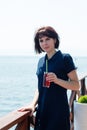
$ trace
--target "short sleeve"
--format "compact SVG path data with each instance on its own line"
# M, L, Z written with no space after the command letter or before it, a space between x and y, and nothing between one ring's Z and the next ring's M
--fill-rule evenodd
M74 63L73 59L70 54L64 54L64 65L66 73L68 73L76 69L77 69Z
M37 67L36 75L40 75L39 74L41 70L41 68L44 62L45 57L42 57L41 59L40 57Z

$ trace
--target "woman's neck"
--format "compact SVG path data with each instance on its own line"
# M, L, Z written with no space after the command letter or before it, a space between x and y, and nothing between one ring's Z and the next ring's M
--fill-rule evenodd
M47 54L49 60L56 52L56 50L54 50L52 51L48 53Z

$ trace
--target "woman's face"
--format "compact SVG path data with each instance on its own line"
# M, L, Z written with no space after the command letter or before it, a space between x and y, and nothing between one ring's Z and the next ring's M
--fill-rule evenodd
M39 41L40 46L42 50L48 53L49 53L55 49L55 44L56 40L52 38L45 36L44 36L40 38Z

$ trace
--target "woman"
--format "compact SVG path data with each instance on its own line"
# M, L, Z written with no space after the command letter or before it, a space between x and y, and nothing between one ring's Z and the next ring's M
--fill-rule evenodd
M79 90L80 86L79 85L78 77L76 72L76 68L73 61L72 57L68 54L66 54L62 53L59 49L59 37L56 31L52 27L48 26L46 26L38 29L35 34L34 41L35 45L35 49L36 53L39 53L46 52L45 56L44 56L39 60L37 70L38 84L38 88L36 92L35 96L32 102L28 107L22 108L21 107L20 111L24 111L27 110L31 111L31 115L32 115L34 111L37 104L38 104L37 113L36 111L35 129L33 130L70 130L70 121L69 116L70 118L69 109L69 108L67 96L67 89L74 90ZM44 87L43 84L43 76L46 69L48 69L46 80L50 82L50 86L48 87ZM46 63L47 61L48 67L49 68L47 68Z

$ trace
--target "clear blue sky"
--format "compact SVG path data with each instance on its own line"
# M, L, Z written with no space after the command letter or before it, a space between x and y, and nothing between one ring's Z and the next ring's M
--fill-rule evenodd
M67 52L71 54L71 55L80 56L87 56L87 8L87 0L39 0L0 0L0 55L26 55L35 54L34 52L33 45L34 47L33 39L34 33L37 28L42 26L49 25L54 27L59 34L60 38L60 48L63 52Z

